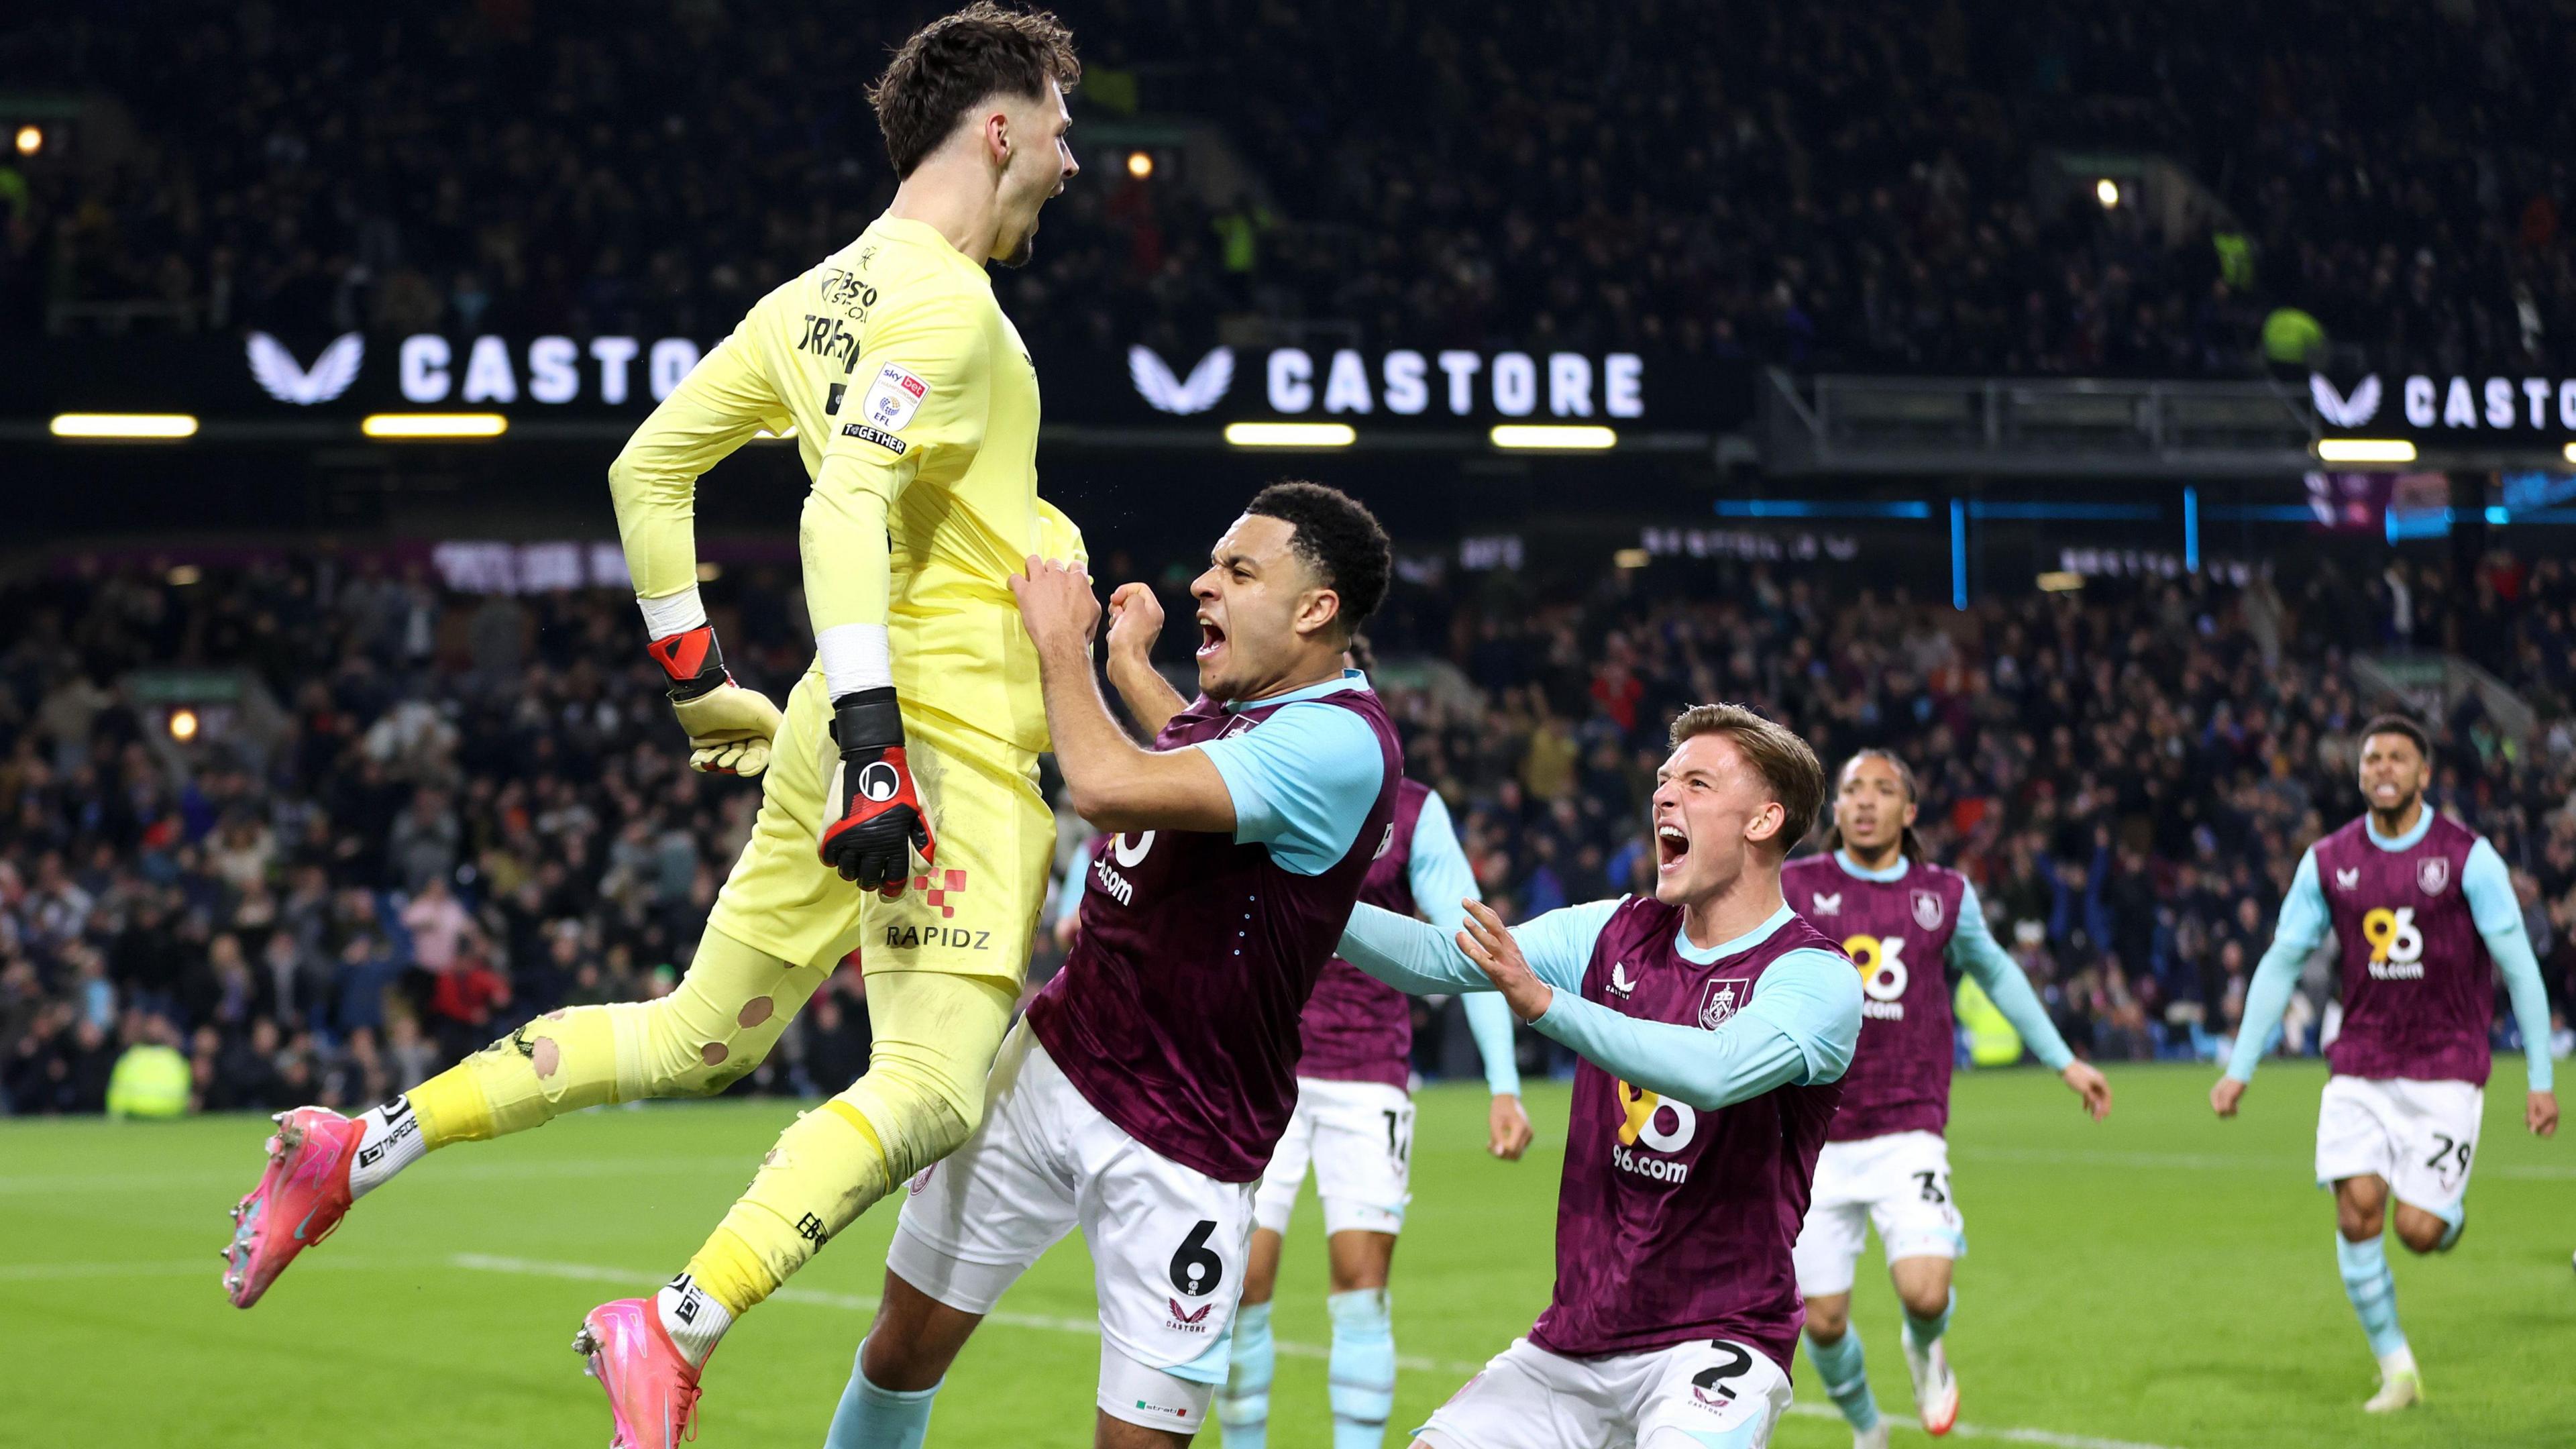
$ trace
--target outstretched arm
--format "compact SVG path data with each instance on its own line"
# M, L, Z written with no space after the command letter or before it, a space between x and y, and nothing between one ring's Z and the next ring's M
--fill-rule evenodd
M2271 1032L2280 1024L2303 963L2324 938L2329 922L2313 847L2303 857L2282 906L2274 938L2248 983L2237 1038L2224 1075L2212 1092L2212 1106L2221 1117L2232 1116L2245 1087L2256 1070Z
M1859 1030L1861 993L1858 977L1840 956L1803 949L1784 956L1764 972L1748 1003L1715 1029L1635 1019L1570 992L1555 992L1532 1027L1625 1081L1704 1110L1716 1110L1782 1086L1837 1081L1849 1063ZM1499 980L1515 966L1498 951L1492 963Z
M2076 1061L2022 970L1993 937L1973 886L1968 886L1960 903L1958 922L1946 954L1951 962L1976 979L1984 992L2032 1051L2084 1098L2086 1108L2097 1121L2109 1113L2111 1091L2099 1070Z
M1406 861L1409 892L1432 924L1453 935L1462 926L1466 900L1481 899L1480 890L1459 842L1445 801L1436 793L1427 793L1418 812ZM1508 1006L1496 995L1486 992L1465 993L1461 1005L1481 1059L1490 1093L1498 1097L1517 1097L1522 1089L1513 1049L1513 1020Z
M1365 972L1412 995L1494 992L1496 985L1460 947L1457 939L1428 923L1364 904L1357 906L1340 942L1338 954ZM1555 988L1577 993L1595 941L1623 898L1553 910L1511 929L1535 974Z
M2551 1026L2546 991L2507 868L2489 843L2481 838L2472 848L2464 866L2462 883L2476 926L2504 980L2515 1021L2523 1039L2527 1068L2527 1125L2536 1135L2553 1135L2558 1117L2549 1044Z

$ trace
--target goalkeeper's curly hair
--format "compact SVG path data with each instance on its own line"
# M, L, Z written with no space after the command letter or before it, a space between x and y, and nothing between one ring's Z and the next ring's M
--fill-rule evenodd
M1335 622L1341 638L1347 643L1384 600L1391 573L1391 546L1388 536L1365 504L1336 489L1308 481L1283 481L1263 488L1246 508L1247 515L1275 517L1293 526L1292 549L1314 570L1320 582L1338 595L1339 607Z
M970 109L995 94L1042 98L1049 79L1068 92L1078 84L1081 73L1070 30L1049 12L1012 9L988 0L978 0L924 26L900 47L866 95L884 133L888 155L898 180L906 178L953 132Z

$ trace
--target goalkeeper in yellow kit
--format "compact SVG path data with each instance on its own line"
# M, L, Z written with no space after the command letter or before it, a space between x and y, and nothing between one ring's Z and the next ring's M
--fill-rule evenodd
M752 1068L845 954L862 946L875 1047L867 1074L785 1131L744 1195L668 1288L593 1310L576 1342L608 1390L619 1440L633 1449L662 1449L689 1432L700 1369L721 1333L868 1206L961 1143L982 1117L985 1077L1018 995L1051 857L1054 823L1035 783L1047 732L1035 656L1007 583L1031 554L1078 560L1079 534L1035 493L1038 384L1017 333L997 306L984 263L1026 261L1043 204L1075 174L1063 93L1079 77L1069 35L1053 18L978 2L914 34L870 93L901 183L889 211L841 251L764 298L649 417L610 469L618 520L651 643L699 770L765 776L757 829L720 894L684 982L662 1001L550 1012L407 1094L353 1119L312 1107L281 1115L265 1176L241 1205L225 1271L228 1296L249 1308L302 1247L332 1231L352 1201L436 1147L527 1129L569 1110L644 1097L712 1094ZM730 679L698 598L691 508L698 475L761 430L792 425L812 481L799 532L818 659L780 710Z

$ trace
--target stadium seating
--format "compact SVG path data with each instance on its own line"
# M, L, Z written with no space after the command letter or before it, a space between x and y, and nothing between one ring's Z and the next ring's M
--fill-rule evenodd
M632 647L632 603L616 590L480 597L437 589L419 572L283 557L219 570L67 571L0 587L0 616L25 621L0 656L0 1104L13 1113L101 1110L118 1053L132 1044L183 1048L201 1107L359 1104L411 1082L545 1008L661 993L750 824L752 789L688 775L652 669ZM2552 991L2565 999L2576 946L2576 570L2496 554L2458 598L2433 570L2404 571L2404 630L2387 581L2319 576L2294 588L2161 582L1983 602L1966 611L1846 587L1833 571L1674 561L1600 580L1587 596L1504 570L1473 591L1400 584L1379 644L1413 772L1450 796L1478 879L1514 918L1635 886L1652 873L1641 810L1670 710L1687 700L1746 698L1802 726L1829 761L1867 743L1896 747L1922 775L1927 848L1966 869L2070 1039L2099 1056L2187 1055L2227 1032L2300 848L2359 807L2343 752L2368 710L2343 666L2352 651L2456 638L2515 676L2542 717L2537 736L2512 739L2474 705L2448 720L2438 801L2485 832L2512 866ZM746 569L712 590L737 674L779 692L807 657L781 577ZM864 1006L849 971L745 1090L828 1091L865 1061ZM280 708L264 726L248 698L179 723L153 682L174 665L197 679L244 678Z
M1098 16L1070 6L1093 74L1076 137L1091 173L1050 213L1037 264L1002 283L1007 307L1038 344L1204 343L1221 325L1524 344L1655 346L1819 368L2175 375L2255 371L2268 330L2277 352L2308 349L2306 315L2380 366L2565 358L2576 331L2576 275L2561 228L2569 118L2554 92L2575 41L2546 9L2185 3L2114 15L2070 0L1589 9L1504 0L1472 12L1337 0L1141 0ZM229 4L165 6L153 25L104 24L78 6L35 15L0 42L0 82L105 97L73 152L0 162L0 329L146 327L720 334L758 294L855 233L891 190L860 87L912 13L742 18L715 4L676 6L657 28L595 1L351 12L309 27ZM1126 174L1126 153L1214 117L1256 189ZM2085 168L2167 167L2191 205L2103 207Z

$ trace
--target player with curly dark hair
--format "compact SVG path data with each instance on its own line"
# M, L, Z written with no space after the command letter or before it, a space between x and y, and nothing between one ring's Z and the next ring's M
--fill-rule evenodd
M1065 93L1080 78L1069 32L1050 15L978 1L914 33L869 91L899 183L888 210L847 245L770 293L656 408L609 468L609 486L654 661L700 772L764 778L754 836L718 896L679 988L660 1000L551 1011L402 1097L354 1118L311 1106L282 1116L262 1179L236 1210L226 1292L246 1309L362 1196L435 1149L531 1129L569 1111L645 1097L713 1095L758 1065L811 994L863 941L874 1049L869 1071L787 1129L744 1194L668 1287L593 1309L575 1342L609 1394L618 1444L663 1449L692 1434L701 1370L724 1332L872 1204L965 1141L984 1114L985 1074L1018 1000L1053 843L1053 818L1037 788L1037 756L1049 747L1035 656L1013 613L1008 581L1023 555L1080 560L1078 532L1036 493L1037 381L1018 334L996 303L987 266L1027 261L1042 208L1075 174ZM731 678L699 594L693 517L699 476L762 431L795 438L812 482L798 529L817 657L781 709Z
M937 1386L984 1316L1048 1247L1079 1227L1094 1259L1102 1341L1093 1443L1101 1449L1178 1449L1202 1427L1221 1381L1247 1272L1255 1190L1296 1106L1301 1013L1372 867L1392 838L1402 779L1402 752L1383 706L1342 652L1386 588L1390 544L1364 506L1335 490L1297 482L1264 490L1218 541L1192 589L1201 628L1197 700L1186 703L1142 662L1161 612L1141 583L1120 588L1112 644L1130 711L1156 735L1153 749L1136 745L1110 716L1090 663L1101 606L1084 571L1033 557L1014 588L1040 663L1050 729L1073 808L1110 837L1090 859L1078 935L1063 969L1035 999L994 1062L987 1122L962 1149L916 1183L900 1214L879 1309L827 1442L835 1449L920 1444Z

